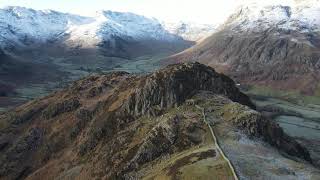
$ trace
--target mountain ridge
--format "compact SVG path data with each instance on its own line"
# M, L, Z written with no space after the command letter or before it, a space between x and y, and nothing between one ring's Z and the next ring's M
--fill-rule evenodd
M311 95L316 93L320 86L314 82L319 82L320 46L319 22L317 17L320 16L319 5L316 0L314 6L307 6L299 4L291 7L282 5L260 6L255 5L242 7L237 12L230 16L229 20L219 28L214 34L198 44L178 54L168 58L169 62L198 61L216 68L219 72L223 72L231 76L240 83L255 85L267 86L283 90L296 90L304 94Z
M114 72L102 75L94 75L75 82L70 87L56 92L46 97L34 100L9 112L0 114L1 123L0 130L0 162L5 165L0 168L0 177L5 179L18 178L36 179L45 177L51 179L58 177L63 179L80 177L91 178L98 177L106 179L119 179L141 178L152 174L158 177L179 177L179 171L188 173L181 168L191 164L181 162L184 158L158 169L149 167L155 167L168 158L172 160L179 154L184 154L188 157L198 157L193 163L203 160L217 163L227 169L213 169L199 175L204 177L212 173L222 173L223 177L228 176L227 167L216 160L218 153L206 135L210 132L202 120L202 113L197 111L193 104L200 104L208 109L208 121L212 123L218 118L249 136L263 139L288 154L294 156L311 161L308 151L289 136L284 133L282 129L273 122L265 119L257 112L250 108L254 106L248 97L239 91L231 79L214 71L214 69L198 63L172 65L148 75L139 76L122 72ZM209 116L214 111L216 118ZM208 168L204 165L199 167Z
M27 45L33 41L45 42L65 36L70 36L71 40L70 41L77 39L81 41L96 39L99 42L91 44L91 46L96 45L103 40L109 40L112 36L116 36L136 40L157 40L173 42L174 41L182 41L183 36L179 36L179 34L174 34L175 31L170 28L170 32L166 29L164 29L166 23L160 23L156 18L150 18L132 13L126 12L114 12L109 10L97 12L95 16L89 17L65 13L61 13L57 11L49 10L35 10L27 8L10 6L0 10L0 20L2 23L2 35L0 41L3 48L7 42L9 44L14 42L18 45ZM184 40L193 40L193 38L187 39ZM80 36L84 34L84 38Z

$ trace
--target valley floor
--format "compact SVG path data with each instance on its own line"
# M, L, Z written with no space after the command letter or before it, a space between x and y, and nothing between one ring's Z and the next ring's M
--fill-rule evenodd
M261 91L261 87L254 87L245 92L249 94L256 105L259 111L263 112L267 116L268 116L279 124L284 130L287 134L295 138L308 149L316 166L320 167L320 101L319 97L304 96L300 95L290 92L285 92L272 90L265 88L264 91Z
M90 64L86 65L76 64L72 58L51 58L50 61L58 67L60 67L61 71L66 73L69 75L63 77L61 81L52 82L50 81L45 81L41 83L33 83L31 82L21 86L16 89L16 93L8 96L9 97L1 97L0 106L0 112L4 112L8 110L24 103L35 98L42 97L54 91L69 85L72 82L88 75L96 73L102 73L114 71L125 71L131 73L138 73L142 74L154 71L161 67L160 60L171 54L163 53L162 54L152 55L148 55L136 58L131 60L127 59L115 58L108 58L107 62L102 59L95 57L91 58L96 60ZM83 63L87 64L88 62Z

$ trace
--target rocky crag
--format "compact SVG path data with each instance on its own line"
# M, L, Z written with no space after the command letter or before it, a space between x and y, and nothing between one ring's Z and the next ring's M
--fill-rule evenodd
M0 114L0 161L2 165L0 169L0 179L56 179L85 179L100 178L104 179L163 178L177 179L197 174L205 179L206 175L216 173L218 177L225 178L232 177L225 162L220 159L212 144L208 129L202 119L201 113L189 102L202 103L224 121L230 121L233 126L250 136L264 139L275 147L292 156L311 161L309 154L304 147L283 132L281 128L273 122L266 119L254 110L254 106L248 97L239 91L231 79L209 67L198 63L185 63L172 65L148 75L141 76L120 72L89 76L73 83L70 87L52 94L43 98L32 101L8 112ZM204 91L213 94L208 100L218 97L227 103L222 110L218 104L206 104L195 99ZM192 171L187 169L194 165L202 171Z

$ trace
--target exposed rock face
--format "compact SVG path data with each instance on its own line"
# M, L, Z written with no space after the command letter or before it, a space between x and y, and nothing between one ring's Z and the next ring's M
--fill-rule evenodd
M107 74L91 76L75 82L68 88L52 94L44 98L32 101L9 112L0 115L0 164L4 164L0 169L0 178L5 179L27 178L32 179L53 179L57 177L77 177L111 179L123 179L137 177L144 177L144 168L157 164L163 158L205 145L207 131L205 123L201 119L201 113L196 113L192 105L185 108L185 101L191 98L202 90L223 96L226 101L242 103L244 108L240 112L254 111L248 108L254 108L249 98L237 89L234 82L226 76L215 72L212 68L198 63L187 63L169 66L152 74L144 76L133 75L123 72L115 72ZM251 116L240 116L235 122L242 128L246 129L250 135L266 137L269 142L274 144L287 152L300 157L301 152L293 140L285 135L281 130L267 122ZM198 159L207 158L208 153L194 153L194 155L207 155ZM213 111L216 106L212 106Z
M49 106L44 110L42 114L45 119L49 119L54 117L62 113L68 112L72 111L76 109L81 105L78 99L75 97L76 98L72 98L62 101L64 102L59 102L55 104Z
M204 65L197 63L186 63L188 64L174 65L169 66L163 70L154 73L146 77L146 79L141 82L141 88L136 89L130 98L126 107L129 113L133 115L141 115L147 113L154 113L152 108L156 108L165 109L171 107L177 106L184 102L188 98L194 95L198 90L206 90L217 94L221 94L226 96L234 101L243 103L243 104L254 108L254 106L251 102L248 97L239 91L232 80L226 76L218 73Z
M154 160L162 155L164 155L173 151L178 137L179 125L179 117L175 117L166 121L162 122L155 126L144 139L142 144L140 146L135 155L128 164L125 168L125 171L130 171L135 170L141 165ZM118 174L121 175L122 171Z

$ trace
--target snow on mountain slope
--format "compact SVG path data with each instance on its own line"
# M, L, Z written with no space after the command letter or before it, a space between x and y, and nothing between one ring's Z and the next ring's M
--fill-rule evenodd
M233 28L233 30L244 31L259 31L264 30L268 28L274 28L295 30L302 31L319 31L320 19L320 1L317 0L313 1L297 1L289 3L277 3L266 5L262 5L258 3L253 3L242 5L235 14L232 15L224 25L223 27L228 26Z
M196 42L201 40L209 36L215 32L216 28L216 26L214 25L206 24L188 23L184 22L180 22L176 23L177 22L171 22L169 23L163 22L163 25L170 33L178 35L184 38L185 40L196 41Z
M37 11L30 9L19 7L8 7L0 10L0 32L1 30L0 39L1 44L3 47L7 43L13 44L17 43L21 45L31 43L34 41L44 42L52 38L54 38L58 35L65 32L70 26L79 25L87 23L92 21L92 18L83 17L74 15L66 14L54 11L49 10L45 11Z
M111 24L124 34L128 36L134 37L137 39L152 39L169 41L178 39L176 35L171 34L163 28L159 21L153 18L152 19L142 16L131 13L124 13L108 11L105 11L101 13L106 17L108 25L109 23ZM102 32L101 33L105 32L106 29L101 28Z
M293 90L310 95L316 94L319 90L320 84L320 18L320 0L310 1L292 1L291 3L270 1L268 4L255 3L242 5L224 24L220 26L214 34L196 45L180 53L170 57L169 61L177 62L186 61L197 61L215 67L216 70L224 73L232 77L239 82L255 85L261 85L284 90Z
M68 44L86 46L96 46L100 41L112 40L113 37L120 37L124 39L129 39L134 41L149 40L165 41L169 42L174 41L182 41L182 38L167 31L162 26L156 19L152 19L131 13L124 13L108 11L103 11L99 12L93 17L85 17L48 10L44 11L38 11L31 9L20 7L8 7L0 10L0 32L1 30L0 41L1 47L12 45L28 45L35 42L43 42L55 40L61 38Z
M80 44L85 47L95 46L102 41L110 40L115 37L120 37L123 39L127 39L137 41L149 40L166 41L170 42L173 41L182 41L182 38L174 34L172 34L162 27L158 20L149 18L131 13L127 13L108 11L99 11L93 18L94 20L88 23L79 25L75 25L69 26L69 28L66 32L69 36L67 42L69 45L73 43Z

